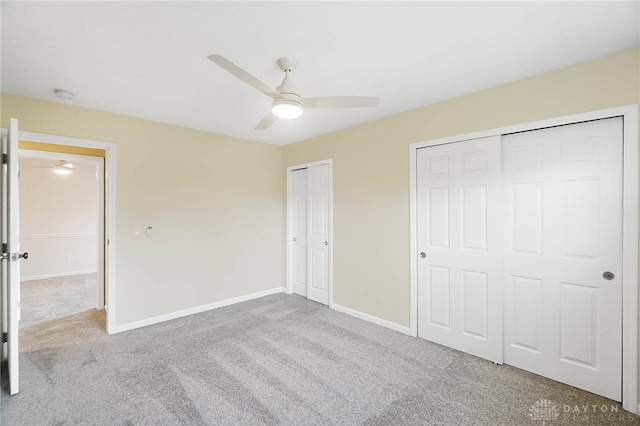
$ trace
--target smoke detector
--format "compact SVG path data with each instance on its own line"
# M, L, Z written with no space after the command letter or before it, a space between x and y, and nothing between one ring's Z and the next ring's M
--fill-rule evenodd
M53 89L55 96L61 99L66 100L72 100L75 96L73 93L63 89Z

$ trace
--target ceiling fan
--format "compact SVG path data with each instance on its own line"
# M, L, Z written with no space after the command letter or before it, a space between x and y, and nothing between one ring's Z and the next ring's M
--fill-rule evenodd
M284 57L277 60L277 64L285 74L282 83L274 89L221 55L208 55L209 59L235 76L273 99L271 112L256 126L254 130L262 130L267 128L280 118L291 119L300 116L305 108L353 108L374 107L379 104L379 97L352 96L316 97L302 99L297 88L292 81L289 75L296 67L297 62L294 58Z

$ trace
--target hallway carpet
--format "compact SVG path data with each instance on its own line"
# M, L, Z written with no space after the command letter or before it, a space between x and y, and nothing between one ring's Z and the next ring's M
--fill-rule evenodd
M93 273L27 281L21 282L21 317L20 326L24 328L41 322L63 317L96 308L97 290L97 274Z

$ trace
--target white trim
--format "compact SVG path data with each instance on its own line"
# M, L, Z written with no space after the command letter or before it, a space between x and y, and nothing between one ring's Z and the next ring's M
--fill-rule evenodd
M417 246L416 236L417 226L416 209L417 205L416 192L416 166L417 150L426 147L458 142L466 140L538 129L592 120L622 116L624 129L623 205L623 321L622 404L624 409L634 413L640 412L638 405L638 338L638 200L638 104L619 107L543 120L437 139L423 142L414 143L409 146L410 212L410 326L411 336L417 336Z
M638 230L639 223L638 208L638 187L639 183L638 158L638 105L629 108L623 115L623 257L623 320L623 344L622 377L623 387L622 396L623 408L637 414L638 390L637 376L638 368Z
M417 270L418 266L417 259L417 202L417 149L416 144L409 145L409 154L410 162L409 169L410 181L409 185L410 189L410 245L409 243L410 276L410 335L417 338L417 319L418 315L417 306Z
M286 169L286 199L285 248L285 292L288 294L293 294L293 246L292 242L294 233L293 228L293 205L292 201L293 193L292 172L296 169L290 167Z
M58 273L47 274L31 276L21 276L21 282L54 278L69 276L97 273L97 268L92 268L94 269L81 270Z
M105 270L106 266L105 243L104 239L106 226L105 220L107 216L105 212L105 159L101 158L97 166L98 185L97 198L98 207L96 220L98 225L98 234L103 238L97 238L96 241L98 251L97 258L100 263L97 270L96 303L96 309L101 310L105 309L106 281L106 274Z
M41 234L32 234L20 235L19 239L45 239L64 238L68 238L91 237L95 237L99 234L96 232L77 232L75 233L63 233Z
M334 303L331 307L331 309L347 314L359 319L402 333L407 335L411 335L411 330L410 328L387 320L345 307Z
M19 131L19 139L26 141L58 145L64 145L89 148L102 149L109 152L116 145L112 142L93 140L55 135L23 131ZM67 155L76 155L74 154L64 154ZM40 151L44 153L49 151Z
M19 136L20 140L50 144L100 149L105 150L105 158L85 156L78 157L97 159L99 170L103 170L104 182L100 187L104 188L104 208L98 209L105 212L104 220L99 222L105 226L104 232L99 232L98 241L103 254L104 262L98 263L99 277L104 276L106 299L105 309L106 313L106 332L112 335L116 327L116 296L115 275L116 271L115 258L116 242L115 235L116 217L115 213L116 177L116 144L111 142L99 141L39 133L20 131ZM60 153L52 153L30 150L20 150L19 155L23 155L27 151L34 156L38 156L48 158L52 155L59 157ZM64 157L72 157L76 154L65 154Z
M627 116L627 114L632 114L632 110L639 107L636 105L628 105L626 106L618 107L583 113L524 123L459 135L452 136L421 142L417 142L410 145L410 149L416 150L420 148L464 141L474 139L539 129L587 121L620 116Z
M272 289L232 298L190 308L129 323L117 326L112 331L112 333L119 333L159 323L191 315L200 313L219 308L259 298L279 293L286 292L285 288L279 287Z
M328 207L329 211L328 220L329 242L328 251L328 282L329 300L328 305L331 309L333 305L333 248L334 244L333 225L333 161L328 159L329 177L329 188Z
M286 257L285 275L286 283L285 291L288 295L293 293L293 235L292 178L292 171L320 165L328 165L329 173L329 188L328 207L329 211L328 220L329 241L328 250L328 290L329 294L328 303L329 308L333 306L333 208L333 159L328 159L287 167L286 172L286 188L287 192L286 199Z

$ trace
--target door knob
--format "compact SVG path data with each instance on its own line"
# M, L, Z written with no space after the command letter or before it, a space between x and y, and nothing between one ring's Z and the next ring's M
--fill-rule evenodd
M421 252L420 255L421 258L426 258L426 254L425 252Z
M605 271L602 276L606 280L613 280L615 278L615 274L609 271Z
M11 261L16 262L14 261L18 261L21 258L26 259L24 260L28 259L29 255L28 252L24 252L26 253L12 253L11 256Z

